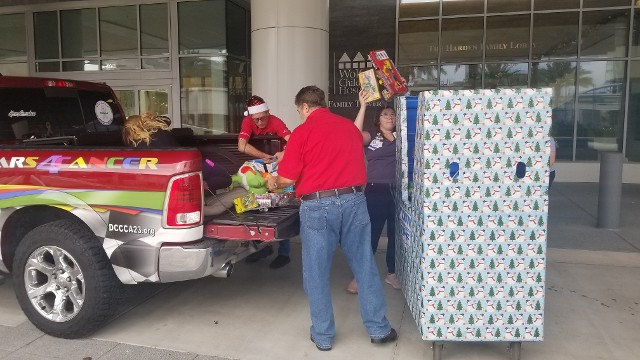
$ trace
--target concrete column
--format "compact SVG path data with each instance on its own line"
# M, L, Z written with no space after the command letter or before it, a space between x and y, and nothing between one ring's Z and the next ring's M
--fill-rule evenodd
M620 216L622 184L623 164L623 157L622 153L616 152L600 152L600 172L598 202L598 216L597 225L599 228L612 229L618 229Z
M251 0L252 88L252 93L264 98L269 105L271 113L279 117L293 130L300 122L294 103L294 97L301 88L308 85L316 85L328 93L329 66L328 62L329 44L329 0Z

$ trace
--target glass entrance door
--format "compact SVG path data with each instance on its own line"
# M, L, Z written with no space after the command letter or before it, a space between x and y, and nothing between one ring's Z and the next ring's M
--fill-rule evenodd
M137 86L133 87L118 87L113 89L120 102L127 117L136 114L140 114L147 112L171 117L170 87L166 86L151 87L149 86Z

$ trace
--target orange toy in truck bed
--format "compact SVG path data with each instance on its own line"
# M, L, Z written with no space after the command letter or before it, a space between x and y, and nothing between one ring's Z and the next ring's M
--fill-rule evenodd
M398 72L392 61L388 56L385 50L372 50L368 55L375 69L380 82L384 87L382 94L385 100L388 101L396 95L402 95L408 91L406 81Z

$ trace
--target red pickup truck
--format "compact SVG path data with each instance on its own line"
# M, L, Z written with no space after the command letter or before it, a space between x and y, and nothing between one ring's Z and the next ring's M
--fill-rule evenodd
M128 148L122 145L120 130L125 116L112 90L106 85L76 81L0 76L0 229L0 273L12 273L17 298L28 319L46 334L66 338L84 337L101 327L111 318L122 296L124 285L145 282L169 282L193 279L211 275L228 278L235 263L270 242L289 238L299 233L298 209L294 207L282 207L268 212L228 213L211 218L203 217L204 192L201 169L202 155L213 159L232 174L247 158L237 152L237 139L234 135L196 136L186 128L174 130L183 148L157 150ZM273 153L281 144L273 137L256 139L253 144Z

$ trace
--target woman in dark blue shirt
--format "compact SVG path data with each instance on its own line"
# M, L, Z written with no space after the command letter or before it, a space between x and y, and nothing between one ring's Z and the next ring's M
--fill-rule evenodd
M385 106L379 110L374 121L374 128L369 130L363 130L367 94L365 90L359 92L360 110L354 122L362 132L367 162L367 183L365 189L365 195L367 202L367 206L371 222L371 238L373 253L377 251L379 241L385 222L387 226L387 248L386 261L388 272L384 282L399 290L400 286L395 274L395 204L393 196L393 189L396 177L396 116L393 108ZM354 278L347 288L350 293L357 293L357 285Z

